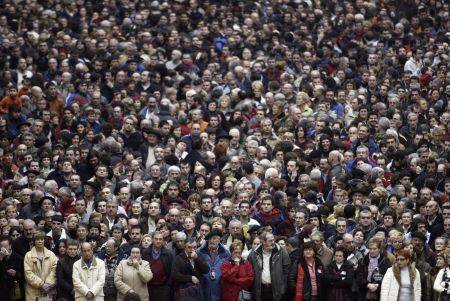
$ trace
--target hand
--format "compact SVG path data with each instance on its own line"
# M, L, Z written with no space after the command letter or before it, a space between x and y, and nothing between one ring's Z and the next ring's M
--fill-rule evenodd
M94 298L94 294L93 293L89 291L86 296L87 299L93 299Z
M16 275L16 271L14 269L11 269L7 270L7 272L10 276L14 277Z
M378 286L378 284L374 284L370 283L372 284L368 284L367 288L368 286L368 288L371 292L375 292L377 290Z
M197 259L198 257L198 255L195 251L190 254L191 259Z
M140 267L139 266L139 261L137 259L133 259L132 262L133 262L133 266L136 268Z
M42 290L44 290L44 292L48 293L50 291L51 287L49 284L45 283L44 283L42 287Z
M237 258L233 258L234 263L237 265L241 264L240 263L240 258L236 257Z
M192 276L192 283L197 284L201 283L200 282L199 279L195 276Z

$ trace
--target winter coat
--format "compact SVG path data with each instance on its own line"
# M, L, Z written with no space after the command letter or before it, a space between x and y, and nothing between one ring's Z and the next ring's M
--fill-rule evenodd
M202 279L202 275L209 272L209 267L202 255L198 254L198 257L194 261L194 265L192 266L186 254L186 252L182 251L175 258L172 267L172 277L175 296L174 300L178 300L179 293L180 289L183 289L193 285L192 280L192 275L199 279Z
M13 252L7 257L4 257L0 262L0 290L2 294L4 300L11 300L11 298L14 294L15 280L18 283L21 291L22 297L24 296L24 288L23 283L24 285L23 264L23 259L24 258ZM10 268L16 271L15 276L10 276L7 272Z
M294 296L296 301L308 301L312 298L312 293L311 278L307 264L303 259L295 261L292 265L289 274L289 279L288 281L290 294ZM317 256L315 259L315 268L317 291L317 300L319 301L324 300L325 294L323 283L323 279L325 271L322 263ZM303 282L301 283L301 287L299 287L300 283L298 278L299 272L303 275Z
M48 249L44 248L44 256L41 264L36 252L36 248L34 247L25 255L24 262L24 272L26 284L25 287L26 301L35 301L40 295L40 289L44 284L48 284L52 286L56 286L56 268L58 259L55 254Z
M352 289L352 285L354 278L354 268L346 260L340 268L338 268L334 260L326 270L324 277L324 282L326 289L326 300L332 301L334 300L349 301L353 301Z
M450 294L446 294L446 285L450 283L450 268L448 267L441 269L436 276L433 287L433 289L439 293L440 294L444 293L445 294L448 296Z
M399 297L400 292L401 276L401 272L399 268L395 266L389 268L384 276L381 286L380 301L397 301ZM412 285L411 289L413 293L413 298L411 301L421 301L421 285L419 272L414 265L409 266L410 276L410 282L412 282Z
M270 260L271 280L273 296L273 300L277 301L281 300L287 289L287 282L291 263L287 252L276 244L272 251L272 254ZM263 250L261 245L256 250L251 252L248 257L248 260L252 265L254 273L253 292L253 300L258 301L262 300L261 295L263 264Z
M149 263L145 260L141 260L138 267L134 267L132 262L130 258L129 259L123 260L118 265L115 273L114 282L118 291L117 300L122 301L126 293L132 290L140 296L141 300L148 300L149 296L147 287L147 283L152 279L153 275L150 269Z
M362 261L362 263L358 265L355 275L356 281L359 288L360 298L368 292L367 285L371 282L367 281L368 275L368 269L370 258L369 259L370 254L367 254ZM381 275L385 274L387 270L391 266L390 262L387 257L381 254L378 260L378 268ZM381 283L380 283L379 287L373 294L379 296Z
M250 292L254 277L253 270L251 263L245 260L241 260L240 264L238 265L235 264L232 259L224 261L221 267L222 279L221 278L222 284L222 301L237 301L240 290L246 290Z
M170 284L171 282L171 272L173 260L173 256L171 252L167 248L163 247L160 252L160 257L162 261L163 265L163 267L166 278L165 284ZM152 246L149 247L149 248L142 250L142 259L147 261L148 262L149 262L151 268L152 250ZM152 285L152 280L147 284L150 286Z
M104 296L103 287L105 283L105 266L104 262L100 259L94 257L89 268L82 258L74 263L73 268L73 282L75 293L75 299L78 301L104 301ZM87 299L86 296L89 291L93 293L94 297L93 299Z
M209 251L209 245L207 241L206 243L202 244L198 250L199 255L202 255L205 261L209 267L209 272L204 274L203 277L202 285L204 296L204 301L219 301L221 298L221 267L224 262L230 258L230 254L223 244L219 244L217 257L213 258L211 257ZM214 277L210 276L214 274Z
M72 258L66 255L58 261L56 273L58 281L57 282L57 298L64 298L68 300L74 300L74 291L72 278L73 268L73 264L80 258L77 256Z

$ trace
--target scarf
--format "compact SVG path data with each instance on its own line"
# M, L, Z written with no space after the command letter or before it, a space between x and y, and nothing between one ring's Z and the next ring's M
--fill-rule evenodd
M152 257L154 260L158 260L161 254L161 251L158 251L153 248L152 249Z
M303 289L304 273L303 269L301 265L302 264L298 264L297 272L297 276L296 291L295 301L302 301L303 299Z
M371 282L371 278L374 271L378 266L378 260L380 256L379 254L377 257L369 257L368 273L367 280L369 282Z

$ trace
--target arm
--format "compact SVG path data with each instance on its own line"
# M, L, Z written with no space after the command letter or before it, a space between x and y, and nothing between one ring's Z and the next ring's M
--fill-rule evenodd
M291 265L290 259L288 254L286 251L282 250L282 261L283 269L284 281L286 281L288 277Z
M52 286L52 287L56 285L56 268L58 260L57 259L55 255L53 255L51 260L51 269L50 274L46 277L45 282L46 283Z
M415 275L414 286L414 300L418 300L417 301L421 300L421 296L422 294L421 289L421 285L420 274L418 270L416 269L415 268L416 277ZM425 299L428 300L429 300L429 298Z
M336 287L340 287L343 288L351 286L353 282L354 277L354 273L353 269L354 268L349 265L347 269L346 267L344 270L346 274L345 275L342 280L342 276L344 275L339 275L337 279L336 286Z
M295 292L296 287L298 268L299 268L297 262L294 262L294 263L291 267L289 274L288 281L288 287L289 291L294 292Z
M80 270L81 268L76 262L73 267L72 277L73 281L74 290L79 292L82 296L86 296L90 290L89 289L81 280L80 274Z
M235 281L235 283L239 285L242 288L240 289L245 289L249 287L250 287L253 282L254 276L252 265L248 262L246 260L246 262L242 264L242 267L245 271L245 276L236 278Z
M92 292L94 296L98 296L103 289L103 287L105 283L105 266L102 260L97 260L99 272L98 270L98 278L94 285L93 286L90 291Z
M127 285L127 284L123 282L123 264L121 264L126 262L127 261L122 261L117 267L114 277L114 283L117 289L120 293L124 295L129 291L131 290L131 287Z
M172 268L172 276L174 281L179 282L188 283L192 281L192 275L190 275L182 274L182 270L181 269L183 264L182 260L183 259L178 256L177 256L174 261Z
M442 283L444 271L445 268L439 271L436 277L433 287L433 289L439 293L440 293L444 292L445 288L442 285Z
M220 268L221 270L222 276L221 276L224 281L230 282L234 283L235 280L238 272L238 266L232 265L229 261L225 261L221 266Z
M148 262L144 260L142 260L142 264L139 265L138 270L137 272L140 279L143 283L148 283L153 277L153 275Z
M28 253L25 257L24 262L24 270L26 283L31 286L37 289L41 288L45 282L39 277L34 273L32 266L32 260Z
M392 277L393 275L392 269L389 269L386 273L383 279L381 286L380 297L380 301L387 301L388 299L390 288L390 283L393 281L397 281Z

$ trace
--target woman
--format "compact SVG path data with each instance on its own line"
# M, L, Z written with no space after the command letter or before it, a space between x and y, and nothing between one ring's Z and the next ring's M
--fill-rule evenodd
M78 242L74 240L69 240L67 243L67 251L65 255L58 261L56 272L58 281L57 282L57 301L69 301L74 300L74 295L73 284L72 279L73 265L80 257L78 255Z
M58 260L54 253L44 247L45 233L40 230L33 235L34 247L26 254L24 259L25 287L26 301L34 301L39 298L46 297L52 298L55 293L54 288L56 284L56 269Z
M383 276L391 265L387 257L383 253L381 249L382 247L382 241L376 238L372 238L369 242L369 253L364 258L362 264L359 264L356 273L356 280L359 287L359 294L360 292L359 300L379 300L380 288Z
M389 268L384 276L381 286L380 301L421 301L421 285L419 272L411 261L411 254L408 250L402 249L397 252L396 261L393 266Z
M153 275L150 269L149 263L146 261L141 259L141 253L139 247L132 247L129 258L121 261L117 267L114 278L114 282L118 291L117 300L122 301L127 293L132 292L137 293L142 300L148 300L149 296L147 287L147 283L152 279Z
M440 270L446 267L446 256L445 252L440 254L436 255L436 266L431 268L430 272L427 274L426 279L426 287L428 292L429 300L432 301L437 301L439 300L439 296L440 294L436 291L435 291L433 287L438 273Z
M303 244L301 255L299 257L292 265L291 271L289 277L289 286L290 292L294 294L295 298L295 301L313 301L322 300L324 292L322 283L324 270L324 267L317 255L315 249L315 243L312 241L308 241Z
M221 290L222 294L222 301L236 301L241 294L245 294L246 296L250 296L250 291L254 276L252 265L248 261L243 259L242 256L243 246L241 242L233 242L230 247L231 257L223 263L221 267L222 277L222 286Z
M450 268L449 264L450 260L450 252L447 252L445 257L446 259L446 263L443 268L439 271L434 282L433 288L439 295L439 300L441 301L445 301L450 300Z
M334 260L327 269L325 273L324 278L327 284L327 300L333 301L336 300L349 301L353 300L352 290L351 290L354 277L354 269L352 265L346 261L345 256L344 248L338 246L334 252Z

